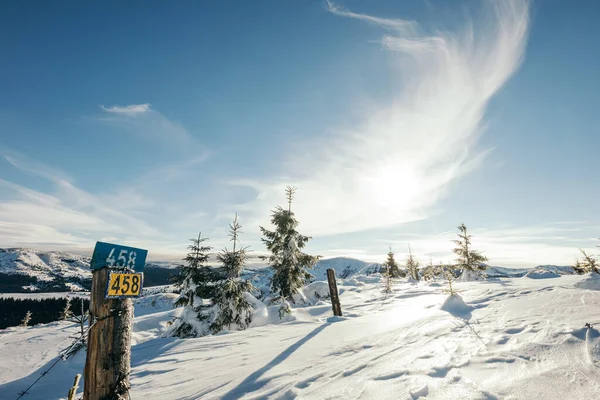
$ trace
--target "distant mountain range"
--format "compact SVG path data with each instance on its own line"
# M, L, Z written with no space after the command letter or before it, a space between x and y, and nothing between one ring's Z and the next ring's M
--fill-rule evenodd
M90 289L92 275L89 267L90 257L55 251L39 251L34 249L20 248L0 248L0 293L50 292L85 291ZM319 281L327 279L326 270L330 268L335 269L337 278L348 279L355 275L368 275L380 272L382 264L366 262L358 259L343 257L321 259L310 272ZM546 265L528 269L517 269L497 267L493 266L488 268L487 274L489 278L510 277L519 277L546 272L559 275L573 274L572 267ZM177 273L180 263L170 262L151 262L146 264L144 278L144 286L148 287L169 284L172 276ZM244 271L243 276L248 279L252 279L255 286L267 292L272 271L263 264L250 267Z
M0 293L43 292L53 292L82 291L89 290L91 283L90 257L57 251L39 251L34 249L20 248L0 248ZM169 277L177 272L177 263L155 262L157 263L147 263L145 268L144 283L145 287L167 284L169 283Z

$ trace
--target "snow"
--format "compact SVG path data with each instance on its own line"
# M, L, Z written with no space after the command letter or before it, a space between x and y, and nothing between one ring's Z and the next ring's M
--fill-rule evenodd
M13 249L0 249L0 273L26 275L35 277L41 281L53 281L55 277L70 278L91 279L91 271L89 265L90 258L83 256L67 253L51 251L47 252L30 249L17 248Z
M445 311L457 317L462 318L469 320L471 316L472 307L468 306L464 301L462 297L458 294L455 294L448 297L441 306L441 310Z
M596 327L587 330L585 323L599 326L600 292L597 277L590 275L565 275L552 279L496 278L471 282L455 282L453 286L461 295L449 296L444 292L445 284L399 280L386 298L381 294L381 276L356 273L350 278L338 280L343 317L332 317L331 304L325 299L314 299L309 296L325 289L324 282L315 282L302 290L313 305L295 308L285 321L278 320L278 306L268 307L256 299L255 322L250 329L193 339L161 338L169 323L181 309L170 309L173 293L152 293L136 301L132 352L131 397L153 399L379 399L592 399L600 392L600 335ZM69 336L77 331L76 325L61 322L26 328L10 328L0 332L0 359L11 361L0 364L0 398L13 398L39 375L70 342ZM31 390L28 399L64 399L76 373L81 373L86 356L82 352L73 358L60 363Z
M562 275L552 270L542 267L536 267L535 269L528 271L525 275L525 277L533 279L541 279L558 278Z
M574 285L579 288L591 290L600 290L600 274L592 272L584 275L584 279L579 282L578 282Z

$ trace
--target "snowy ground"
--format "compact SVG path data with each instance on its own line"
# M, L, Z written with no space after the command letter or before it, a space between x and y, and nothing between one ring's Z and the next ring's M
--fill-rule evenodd
M329 303L321 302L314 306L294 310L295 321L195 339L159 338L168 321L180 312L169 307L175 295L168 293L153 293L136 303L135 333L132 357L131 394L132 399L378 399L593 399L600 393L600 336L597 330L583 328L586 322L600 326L600 280L591 281L584 276L567 275L552 278L543 276L495 279L479 282L456 283L466 304L457 299L448 300L440 283L396 284L393 293L384 300L377 276L357 276L339 283L344 318L332 318ZM52 363L60 348L69 342L68 336L77 329L68 323L54 323L30 328L11 328L0 332L0 399L13 399ZM74 375L83 369L85 354L81 353L74 358L60 363L29 392L23 399L56 399L65 397Z

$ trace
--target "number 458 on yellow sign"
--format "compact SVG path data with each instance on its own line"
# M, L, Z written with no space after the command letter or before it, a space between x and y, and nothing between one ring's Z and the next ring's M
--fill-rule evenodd
M142 280L143 276L142 273L114 271L110 271L109 274L106 294L104 298L117 298L136 297L140 295L142 286Z

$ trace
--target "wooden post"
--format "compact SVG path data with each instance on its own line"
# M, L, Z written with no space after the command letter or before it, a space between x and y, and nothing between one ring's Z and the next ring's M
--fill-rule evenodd
M336 316L342 316L341 304L340 303L336 280L335 273L334 269L327 269L327 275L328 281L331 300L332 304L333 314Z
M79 383L81 376L81 374L77 374L75 377L74 383L71 389L69 390L67 400L74 400L76 392L78 388Z
M94 324L89 331L86 363L84 371L84 400L99 400L103 399L120 400L128 400L131 347L131 339L133 320L133 304L131 299L105 299L109 268L93 270L91 297L89 310L90 314L90 324Z

